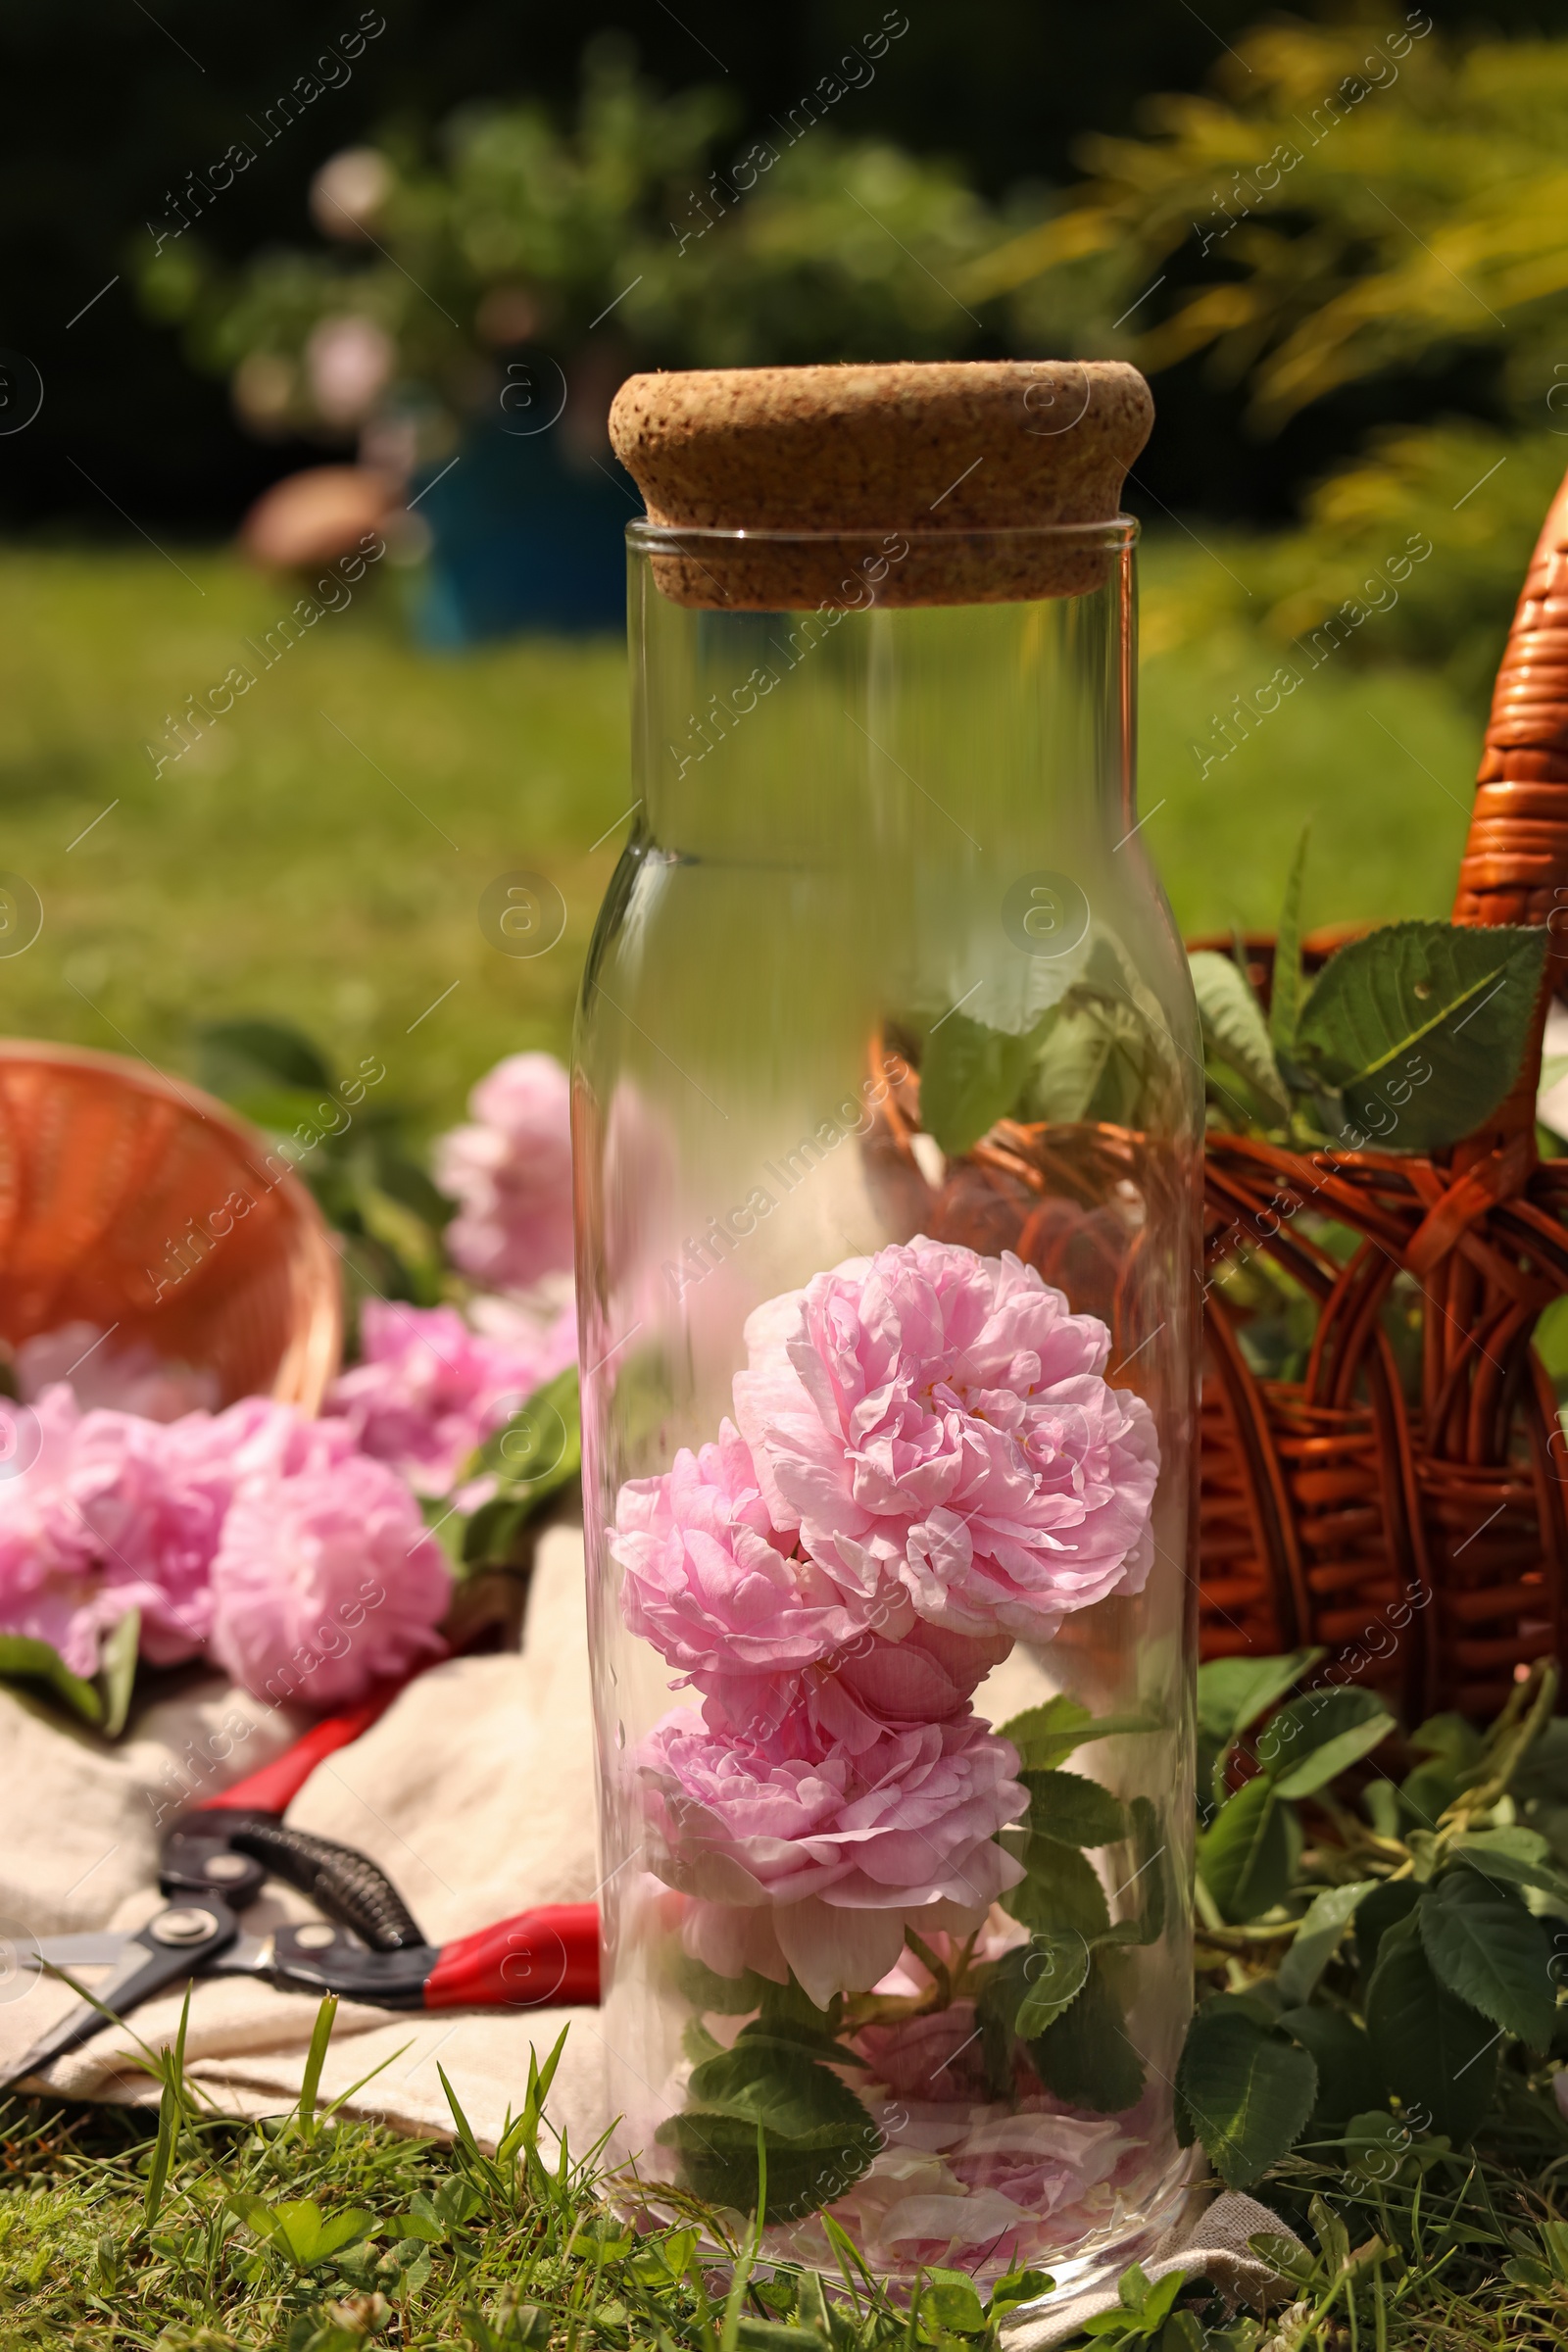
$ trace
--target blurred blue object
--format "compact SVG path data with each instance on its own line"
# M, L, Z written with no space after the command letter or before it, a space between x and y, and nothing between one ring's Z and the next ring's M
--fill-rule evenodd
M426 578L415 612L419 641L434 649L453 650L530 628L576 633L623 630L625 612L624 525L643 509L634 487L606 446L602 459L579 456L557 429L515 436L493 424L470 427L456 463L430 468L413 495L433 535Z

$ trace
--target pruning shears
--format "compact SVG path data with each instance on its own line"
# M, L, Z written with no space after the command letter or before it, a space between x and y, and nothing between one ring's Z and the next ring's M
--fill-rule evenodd
M159 1876L166 1906L136 1932L100 1932L20 1940L14 1950L17 1967L69 1976L77 1969L107 1967L109 1973L0 2080L7 2088L78 2045L145 2000L189 1978L250 1976L286 1989L344 1997L397 2011L599 2002L599 1917L593 1902L541 1906L441 1945L428 1943L396 1887L368 1856L356 1849L288 1826L283 1812L323 1758L363 1736L396 1690L316 1725L287 1753L205 1803L177 1814L163 1840ZM325 1916L258 1935L242 1934L240 1917L271 1875L306 1893Z

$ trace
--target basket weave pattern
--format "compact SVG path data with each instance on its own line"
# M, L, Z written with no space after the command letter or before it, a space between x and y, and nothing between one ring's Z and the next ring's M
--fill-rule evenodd
M14 1040L0 1044L0 1338L11 1345L83 1320L112 1335L115 1351L145 1342L160 1358L214 1373L220 1402L264 1393L316 1411L337 1362L341 1340L338 1268L320 1213L303 1184L218 1102L124 1057Z
M1458 923L1548 925L1547 976L1517 1084L1482 1131L1445 1154L1291 1151L1250 1139L1211 1134L1205 1153L1205 1246L1210 1273L1241 1252L1262 1250L1313 1300L1318 1321L1303 1379L1276 1382L1253 1374L1222 1287L1208 1287L1200 1505L1200 1627L1205 1656L1324 1643L1347 1676L1391 1690L1413 1721L1442 1707L1487 1715L1502 1702L1522 1662L1568 1650L1568 1459L1551 1387L1531 1343L1539 1313L1568 1287L1568 1163L1538 1158L1534 1112L1546 1004L1568 974L1568 480L1552 505L1529 568L1495 689L1453 916ZM1419 1285L1422 1340L1418 1397L1405 1397L1383 1315L1401 1273ZM1315 1210L1362 1237L1348 1263L1331 1256L1297 1220Z

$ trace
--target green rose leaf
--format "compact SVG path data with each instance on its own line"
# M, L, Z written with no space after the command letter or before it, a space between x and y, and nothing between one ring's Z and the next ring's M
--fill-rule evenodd
M1281 1997L1289 2006L1308 2002L1323 1972L1339 1946L1346 1930L1363 1900L1370 1895L1377 1882L1356 1882L1349 1885L1326 1888L1315 1897L1298 1928L1296 1937L1280 1968L1278 1980Z
M534 1506L580 1475L581 1458L580 1411L577 1369L571 1366L532 1393L514 1415L480 1446L472 1465L472 1473L489 1472L498 1478L504 1493L513 1499L525 1498Z
M768 1990L783 1990L748 1969L737 1978L720 1977L678 1946L664 1958L672 1987L701 2014L747 2015L760 2008Z
M531 1504L499 1494L479 1506L466 1521L451 1513L446 1525L456 1528L458 1537L454 1565L460 1572L474 1573L482 1569L513 1565L520 1558L519 1542L532 1512Z
M1568 1902L1568 1874L1554 1856L1545 1838L1536 1832L1516 1825L1494 1830L1469 1832L1456 1840L1450 1850L1454 1858L1461 1861L1493 1883L1539 1889L1560 1903Z
M1080 1850L1047 1838L1031 1835L1020 1851L1028 1876L1001 1899L1010 1915L1040 1935L1072 1930L1091 1941L1106 1933L1110 1924L1104 1891L1097 1873Z
M881 2143L880 2132L862 2107L859 2122L827 2123L796 2135L763 2129L767 2165L767 2209L770 2220L799 2219L832 2201L867 2171ZM720 2112L691 2107L662 2123L655 2134L660 2143L676 2149L686 2184L707 2203L755 2213L760 2192L756 2123Z
M1339 1090L1348 1117L1381 1149L1426 1151L1457 1142L1482 1122L1505 1096L1517 1072L1537 999L1545 949L1544 929L1459 927L1438 922L1407 922L1385 927L1337 951L1318 977L1300 1013L1297 1054L1328 1087Z
M1127 1816L1120 1802L1094 1780L1060 1770L1025 1771L1019 1776L1030 1792L1029 1828L1036 1834L1074 1847L1097 1847L1123 1839L1128 1834Z
M1261 1658L1236 1657L1213 1660L1200 1667L1197 1678L1198 1717L1200 1732L1221 1748L1231 1743L1327 1654L1322 1648L1304 1648L1289 1654Z
M99 1664L99 1683L104 1709L102 1729L108 1739L118 1739L123 1730L129 1710L138 1656L141 1611L133 1606L122 1614L102 1643Z
M1418 1913L1421 1940L1432 1968L1446 1989L1535 2049L1544 2050L1550 2040L1555 2011L1555 1985L1549 1972L1553 1954L1548 1935L1516 1895L1466 1868L1448 1872L1425 1891Z
M1047 2088L1066 2102L1099 2113L1118 2113L1135 2104L1143 2092L1145 2066L1127 2032L1125 2016L1104 1955L1096 1953L1082 1990L1069 2009L1029 2045L1031 2058Z
M1568 1803L1568 1719L1558 1715L1545 1724L1515 1770L1511 1786L1516 1800L1538 1800L1559 1804Z
M733 2049L704 2061L691 2074L687 2108L659 2127L658 2139L677 2149L688 2185L700 2196L725 2206L755 2211L760 2189L756 2140L760 2126L766 2150L768 2212L775 2218L796 2218L829 2202L867 2170L881 2144L881 2134L857 2094L805 2048L773 2035L743 2036Z
M1201 1023L1205 1058L1233 1070L1284 1119L1289 1116L1290 1102L1262 1012L1246 976L1231 957L1214 951L1196 951L1188 956Z
M198 1084L227 1102L269 1086L317 1098L331 1090L335 1082L315 1045L304 1033L288 1024L265 1019L234 1019L201 1024L196 1031Z
M1121 1891L1128 1894L1136 1887L1141 1909L1129 1940L1144 1946L1157 1941L1164 1932L1168 1903L1167 1840L1161 1836L1158 1810L1151 1799L1141 1796L1132 1799L1129 1810L1133 1861L1130 1875Z
M1421 1759L1400 1785L1399 1794L1419 1825L1431 1830L1480 1764L1484 1751L1483 1740L1465 1718L1450 1712L1429 1718L1410 1736L1408 1744Z
M1091 1961L1090 1947L1082 1936L1070 1931L1037 1932L1026 1957L1024 1969L1026 1986L1012 2029L1021 2039L1032 2040L1044 2033L1075 2000L1089 1976Z
M949 1156L961 1155L1015 1107L1033 1054L1033 1040L1029 1034L1015 1035L992 1029L955 1009L936 1022L925 1044L920 1069L920 1121Z
M1417 1755L1445 1757L1462 1771L1479 1764L1485 1751L1485 1740L1465 1716L1450 1711L1428 1718L1410 1734L1407 1744Z
M1363 1988L1369 1987L1385 1934L1412 1913L1420 1898L1421 1888L1412 1879L1378 1884L1356 1908L1355 1931L1357 1967Z
M1490 2106L1495 2081L1497 2030L1493 2023L1448 1988L1430 1964L1415 1911L1384 1931L1366 2001L1367 2026L1380 2073L1409 2110L1416 2110L1418 2128L1444 2132L1455 2146L1468 2142Z
M42 1683L80 1719L95 1728L103 1725L103 1702L94 1685L72 1672L52 1645L41 1640L17 1634L0 1634L0 1679Z
M1177 2073L1177 2092L1188 2140L1197 2135L1227 2187L1245 2189L1293 2146L1307 2125L1317 2093L1317 2066L1307 2050L1276 2037L1250 2013L1221 1997L1205 2004L1192 2020Z
M726 2115L791 2136L802 2136L826 2125L856 2124L866 2114L853 2092L807 2051L775 2037L764 2036L758 2040L739 2039L733 2048L708 2060L694 2070L690 2080L691 2104L710 2114Z
M1058 1766L1077 1746L1095 1740L1158 1729L1152 1717L1136 1713L1095 1718L1079 1700L1060 1693L1041 1705L1024 1711L997 1729L1019 1750L1021 1766L1030 1771L1045 1771Z
M1260 1764L1275 1778L1280 1796L1293 1799L1309 1796L1381 1742L1395 1728L1394 1718L1382 1700L1370 1691L1348 1689L1308 1692L1278 1709L1253 1745Z
M839 2041L825 2034L813 2034L809 2029L793 2026L776 2031L764 2020L756 2020L743 2028L734 2047L745 2045L749 2049L760 2047L786 2052L804 2052L832 2064L865 2069L869 2064ZM705 2060L723 2050L715 2037L708 2035L711 2048L704 2051Z
M1226 1922L1244 1924L1273 1909L1285 1897L1300 1845L1300 1832L1294 1812L1281 1800L1276 1784L1265 1773L1250 1782L1224 1804L1198 1843L1199 1872Z
M1134 1120L1152 1069L1149 1026L1135 1006L1079 986L1046 1014L1031 1036L1031 1059L1018 1106L1024 1117L1063 1123L1096 1120L1124 1125Z
M1351 2117L1365 2107L1366 2099L1377 2085L1377 2067L1367 2033L1344 2012L1317 2004L1285 2008L1278 2020L1279 2027L1309 2050L1317 2069L1317 2090L1311 2117L1314 2136L1333 2136L1343 2132Z

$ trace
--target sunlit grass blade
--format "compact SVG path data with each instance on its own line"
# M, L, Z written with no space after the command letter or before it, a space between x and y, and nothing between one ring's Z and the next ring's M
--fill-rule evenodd
M184 2055L192 1987L187 1984L174 2048L161 2052L159 2070L164 2077L157 2132L148 2179L144 2209L145 2228L150 2232L158 2219L185 2112L183 2085Z
M309 2138L315 2132L315 2113L321 2076L338 2006L338 1995L326 1994L319 2005L307 2055L297 2106L298 2123L302 2135Z

